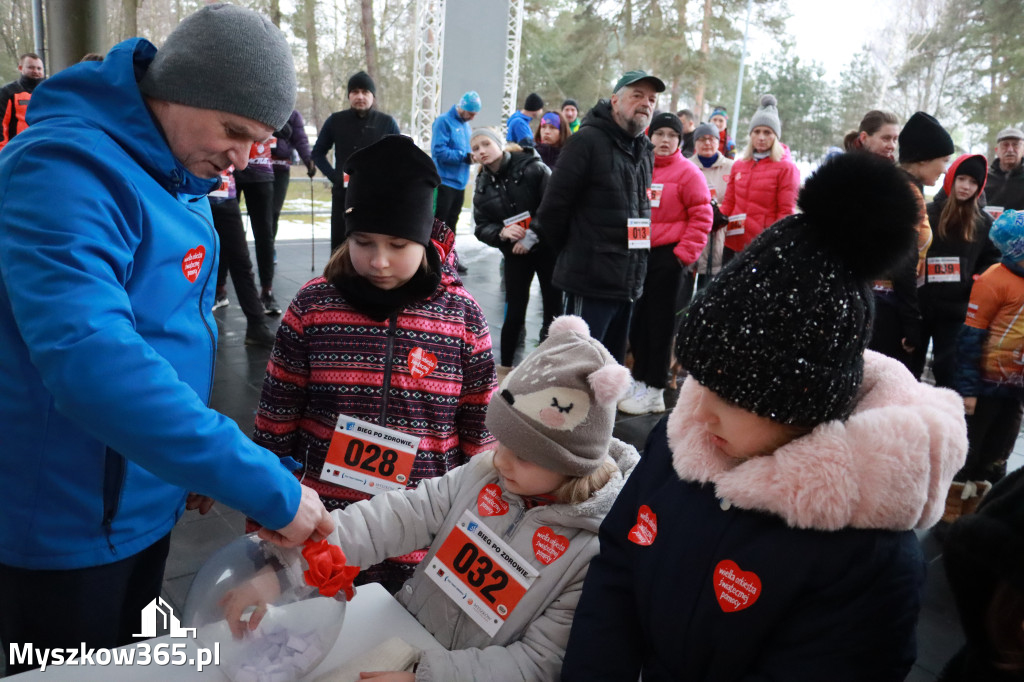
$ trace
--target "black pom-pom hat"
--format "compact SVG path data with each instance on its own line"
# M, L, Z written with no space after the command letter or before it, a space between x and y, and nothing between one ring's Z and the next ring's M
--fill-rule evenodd
M904 174L889 162L866 154L844 154L827 161L807 180L797 202L803 213L785 218L763 232L709 284L686 311L677 340L677 359L693 378L725 400L779 423L808 427L849 416L863 376L863 354L868 342L874 311L869 281L912 253L916 246L917 200Z

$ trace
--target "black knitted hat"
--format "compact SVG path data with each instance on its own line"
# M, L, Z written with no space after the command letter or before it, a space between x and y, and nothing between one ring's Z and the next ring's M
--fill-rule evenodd
M962 175L966 175L974 179L978 186L977 194L980 194L984 189L986 183L988 171L988 166L986 158L981 155L967 155L965 154L955 161L950 169L952 172L947 171L948 183L951 187L946 191L947 195L952 194L952 186L956 176ZM944 188L947 183L944 179Z
M899 163L906 163L930 160L951 155L955 150L951 136L934 117L924 112L918 111L906 123L899 135Z
M978 648L983 653L990 654L986 629L988 612L999 584L1024 594L1024 469L1018 469L994 486L984 498L975 514L963 516L949 528L943 548L943 558L947 576L955 598L968 643Z
M434 219L433 212L433 193L440 180L431 157L418 148L410 138L402 135L390 135L350 155L342 170L350 176L345 196L345 219L346 237L353 232L365 232L390 235L429 246Z
M351 76L348 81L347 88L347 95L354 90L359 89L366 90L376 96L375 83L370 75L363 71L359 71Z
M653 117L648 129L648 136L651 136L658 128L669 127L673 129L681 138L683 133L682 128L682 124L679 118L674 114L665 112L658 114Z
M530 93L526 98L524 104L524 110L529 111L538 111L544 109L544 102L540 95L536 93Z
M874 309L868 281L910 254L916 247L917 200L902 171L887 161L865 154L844 154L827 161L806 183L797 200L803 213L785 218L762 233L710 283L686 311L678 336L677 358L690 375L721 398L778 423L806 426L848 417L863 376L863 354L868 342ZM860 197L855 203L846 200L851 196Z

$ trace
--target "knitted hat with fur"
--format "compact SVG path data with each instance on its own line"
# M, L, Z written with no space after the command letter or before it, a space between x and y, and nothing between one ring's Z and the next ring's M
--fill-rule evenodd
M590 336L589 328L583 318L563 315L552 322L548 337L508 375L489 404L486 420L487 429L504 445L521 458L554 472L575 477L588 475L598 468L608 451L614 425L617 403L630 384L629 372L615 361L601 343Z
M811 427L826 421L848 417L863 376L863 356L874 315L870 280L912 253L916 246L917 200L901 169L869 154L843 154L826 162L807 181L797 200L803 213L785 218L762 233L712 281L687 309L678 335L677 358L690 375L721 398L754 413L780 423ZM850 196L860 197L856 203L844 200Z

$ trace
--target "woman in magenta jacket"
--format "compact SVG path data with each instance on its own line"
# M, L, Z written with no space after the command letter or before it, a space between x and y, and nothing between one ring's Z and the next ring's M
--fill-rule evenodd
M643 290L634 310L630 336L633 359L634 392L619 403L619 409L631 415L665 411L663 393L667 383L675 321L676 295L685 269L695 263L705 246L712 224L712 215L710 191L700 171L680 154L682 127L679 118L669 112L654 117L648 129L654 148L654 164L651 194L651 247Z
M720 209L733 220L726 228L726 259L730 251L734 253L741 251L765 229L784 217L794 213L800 184L800 172L790 158L789 150L780 143L781 124L774 96L766 95L761 98L761 106L752 118L750 125L750 143L733 166L725 198Z

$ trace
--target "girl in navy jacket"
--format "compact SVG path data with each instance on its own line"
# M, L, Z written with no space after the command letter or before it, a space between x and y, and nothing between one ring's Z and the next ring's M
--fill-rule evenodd
M869 280L914 246L917 201L895 168L883 160L860 154L835 157L810 178L800 197L801 214L787 218L766 231L689 306L680 331L676 357L689 373L674 412L651 433L644 454L600 529L601 552L591 565L572 629L562 679L765 681L903 681L915 658L914 633L925 566L913 529L930 527L941 516L946 487L965 455L966 433L960 401L953 392L917 383L900 363L865 349L873 312ZM848 190L872 198L837 216L833 207Z

